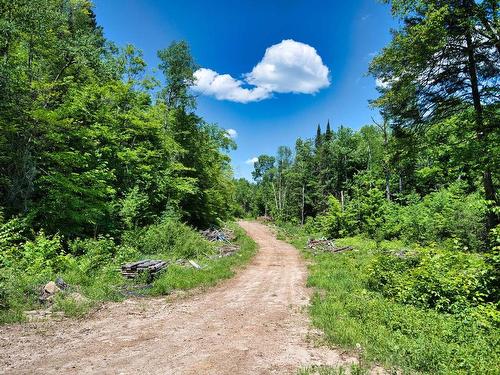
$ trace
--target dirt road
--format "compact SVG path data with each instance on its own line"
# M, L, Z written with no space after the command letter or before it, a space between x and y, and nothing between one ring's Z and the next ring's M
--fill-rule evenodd
M266 226L252 222L239 223L259 245L260 250L251 263L233 278L206 292L172 302L161 299L133 299L120 303L110 303L87 319L44 322L0 327L0 372L11 373L70 374L269 374L293 374L302 366L316 364L342 365L353 360L325 348L316 348L307 339L310 328L306 309L310 296L305 284L307 274L305 265L298 252L290 245L276 239Z

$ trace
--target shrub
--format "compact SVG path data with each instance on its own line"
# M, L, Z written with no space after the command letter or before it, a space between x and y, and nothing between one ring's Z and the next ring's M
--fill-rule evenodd
M355 198L346 206L346 214L349 218L349 224L350 233L357 234L362 232L367 234L372 237L379 237L381 234L382 225L384 221L385 217L386 200L382 191L376 188L372 188L362 193L358 191Z
M18 246L19 246L27 240L26 236L27 228L25 220L18 218L14 218L0 225L0 268L5 267L13 267L16 260L20 257L19 251L17 251Z
M313 223L313 228L310 229L321 233L329 238L337 238L343 234L344 222L344 217L341 206L340 202L334 196L330 195L328 198L328 207L326 211L322 214L317 216Z
M78 239L70 243L70 249L71 253L80 255L78 258L78 265L81 271L88 274L96 271L107 264L111 263L117 250L114 240L110 237L100 237L97 239Z
M459 313L469 308L494 299L492 292L493 270L482 255L450 250L426 249L421 248L412 252L393 254L395 253L380 253L372 263L369 281L369 285L374 289L381 291L385 296L390 297L399 302L427 308L432 308L442 312Z
M461 193L460 185L454 185L448 188L429 194L420 202L408 205L400 210L401 226L401 237L409 241L415 241L421 244L429 244L433 242L444 242L451 239L454 246L466 250L471 249L480 250L485 242L486 234L484 225L487 206L478 193L467 195Z
M65 268L72 256L63 254L60 236L47 236L41 231L34 239L18 245L8 247L9 251L3 254L2 265L0 269L0 286L1 290L0 297L0 308L4 310L11 309L6 315L16 316L17 321L19 318L19 312L22 308L34 306L37 302L38 297L41 286L49 280L54 277L55 273ZM5 314L1 315L0 320L5 320Z
M144 232L142 236L135 239L139 251L144 254L160 254L167 257L194 258L207 253L212 253L214 249L212 244L187 225L171 219L168 219L158 224L149 226Z
M371 237L379 240L400 238L409 243L416 242L422 245L429 245L433 243L439 243L446 248L473 251L484 250L486 241L485 221L487 209L486 203L479 193L465 194L460 182L426 195L423 199L416 193L405 195L404 202L388 202L384 197L383 192L377 189L370 189L365 192L357 192L354 199L350 200L343 215L348 233L354 234L364 233Z
M138 186L136 186L130 190L120 202L119 207L119 214L123 222L124 226L128 229L136 228L142 219L146 216L145 212L148 207L148 196L140 191Z

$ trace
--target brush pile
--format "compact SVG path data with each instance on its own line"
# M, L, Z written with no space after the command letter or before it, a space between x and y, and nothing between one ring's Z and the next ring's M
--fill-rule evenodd
M236 244L225 244L222 246L218 248L220 257L223 257L232 255L240 249L240 246Z
M318 251L335 253L352 250L354 249L350 246L337 247L333 240L323 239L309 239L306 248L311 250L315 253Z
M230 229L226 228L219 229L213 228L212 229L208 229L201 231L200 230L200 234L204 236L207 240L214 242L216 241L223 242L230 242L234 240L235 238L234 232Z

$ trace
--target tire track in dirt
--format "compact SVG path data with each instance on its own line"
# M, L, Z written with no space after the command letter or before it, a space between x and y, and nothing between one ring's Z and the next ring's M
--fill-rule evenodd
M110 303L88 318L80 321L73 320L53 321L13 325L0 327L0 372L16 374L34 373L41 374L233 374L294 374L300 367L318 364L335 366L355 362L354 358L324 347L317 348L306 339L310 330L306 309L311 293L305 286L307 271L305 264L297 250L287 243L277 240L269 228L256 222L243 221L239 223L259 245L259 251L250 264L233 278L203 293L171 302L164 299L131 299L121 303Z

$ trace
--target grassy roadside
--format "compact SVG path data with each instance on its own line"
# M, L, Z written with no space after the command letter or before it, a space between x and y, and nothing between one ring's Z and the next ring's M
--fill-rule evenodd
M305 257L310 261L308 285L316 289L310 309L313 324L324 332L326 343L360 353L361 362L368 366L377 363L388 369L405 373L462 374L500 374L500 330L496 327L485 327L469 317L443 313L396 302L370 289L368 279L374 258L381 247L390 248L401 248L401 244L394 241L377 245L374 241L358 237L340 239L336 241L338 245L349 245L354 247L354 251L336 254L322 253L315 256L303 249L309 236L297 227L278 228L279 237L291 243L301 250ZM322 369L321 373L334 374L336 370Z
M107 301L120 301L132 296L156 296L169 294L176 290L186 290L198 287L212 286L221 280L232 277L238 267L247 263L256 252L257 244L235 223L227 224L235 233L234 243L241 248L233 255L219 258L215 256L217 244L206 241L194 230L179 223L158 224L136 234L117 247L112 240L104 239L88 241L77 246L85 247L85 256L59 256L53 259L64 263L57 269L41 265L42 272L30 272L23 269L6 269L2 280L4 308L0 308L0 324L18 322L26 319L25 310L43 310L50 312L62 312L64 316L83 317L100 303ZM126 280L121 275L119 269L121 263L149 258L175 261L180 258L194 260L203 268L199 270L174 264L148 285L144 280ZM70 286L68 290L56 294L52 304L41 304L38 300L42 286L48 281L60 277ZM44 243L52 241L51 246L59 245L55 241L44 239ZM38 255L41 240L36 245Z
M240 250L233 255L221 258L212 259L204 257L197 260L203 269L199 270L189 267L172 266L160 277L152 283L151 295L161 295L168 294L174 290L186 290L198 287L206 287L215 285L219 281L230 278L234 275L237 268L247 263L255 255L257 248L256 243L247 235L243 229L236 224L232 224L231 227L235 232L236 238L236 243L240 246Z

